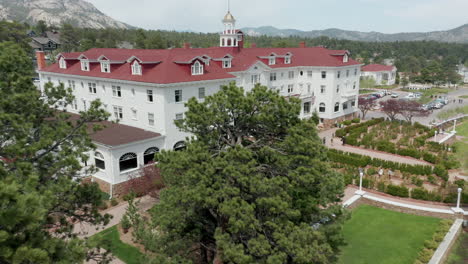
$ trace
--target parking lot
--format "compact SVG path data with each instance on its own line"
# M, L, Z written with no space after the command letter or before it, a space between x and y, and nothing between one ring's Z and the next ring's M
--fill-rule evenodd
M414 121L425 125L429 125L433 121L438 121L437 114L448 109L451 109L465 105L468 105L468 99L462 99L463 103L459 101L459 96L468 95L468 87L465 86L464 88L461 87L457 90L453 90L448 93L440 96L446 98L448 104L444 105L436 105L436 103L430 104L433 106L441 107L440 108L432 107L429 110L432 112L426 117L417 117L413 118ZM383 101L391 99L401 99L416 100L419 98L408 98L410 94L418 91L408 92L399 90L395 89L396 90L389 90L390 94L394 94L394 96L388 95L376 99L377 103ZM387 116L377 108L375 110L371 111L366 115L366 119L385 117ZM440 98L435 98L430 102L433 102ZM365 94L364 96L369 96L372 94Z

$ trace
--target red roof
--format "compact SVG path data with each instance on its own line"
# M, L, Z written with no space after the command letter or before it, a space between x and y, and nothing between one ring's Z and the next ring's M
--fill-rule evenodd
M47 67L41 72L49 72L92 77L162 84L188 82L236 78L231 72L245 71L259 60L272 68L282 68L306 66L341 67L361 64L351 58L344 64L342 56L335 56L339 54L343 54L347 51L339 50L331 50L321 47L287 48L232 48L215 47L211 48L185 48L158 50L104 49L94 48L82 53L62 53L67 62L67 69L60 69L57 63ZM208 56L212 59L221 59L228 54L233 55L232 68L222 68L222 62L212 60L205 66L203 75L191 75L190 63L198 57ZM129 59L133 57L138 58L142 63L142 75L132 75ZM102 55L111 61L111 73L102 73L98 60ZM80 55L84 55L90 62L90 72L82 71L79 59ZM258 57L268 56L273 53L280 56L275 65L268 65L268 59L263 59ZM284 64L282 57L289 53L292 55L291 64Z
M393 71L395 67L394 66L390 66L378 64L370 64L362 67L361 71L364 72L374 72L389 71Z

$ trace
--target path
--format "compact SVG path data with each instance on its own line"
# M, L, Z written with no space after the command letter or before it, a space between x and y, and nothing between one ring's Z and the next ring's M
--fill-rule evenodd
M433 165L425 161L416 159L411 157L407 157L394 154L387 153L379 151L371 150L353 146L347 145L342 145L340 138L333 138L333 146L331 143L332 134L333 136L338 128L334 128L329 130L323 131L318 134L321 139L325 138L327 147L347 152L368 156L375 158L401 163L413 165Z
M113 216L113 217L108 224L104 226L100 225L96 226L97 225L92 225L88 223L78 223L74 225L73 232L82 238L89 237L93 235L120 223L123 216L126 212L128 204L128 202L124 202L116 206L108 209L102 212L104 214L109 214ZM144 196L136 200L140 201L139 202L138 207L140 211L145 211L151 208L157 201L157 199L149 196Z

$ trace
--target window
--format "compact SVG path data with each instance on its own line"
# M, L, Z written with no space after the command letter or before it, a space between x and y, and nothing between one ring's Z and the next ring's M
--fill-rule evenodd
M89 61L85 60L82 60L81 63L81 70L84 71L89 71L90 69Z
M351 106L354 107L355 107L356 103L356 101L351 101Z
M51 82L51 77L47 77L48 82Z
M132 75L142 75L142 68L140 64L139 65L138 61L134 61L134 62L131 67L132 73Z
M346 63L349 61L349 58L347 54L346 53L343 57L343 62Z
M312 78L313 74L313 71L307 71L307 76L310 78Z
M358 71L357 67L354 71L354 75L356 76Z
M65 59L62 57L59 59L59 68L64 69L68 68L67 67Z
M288 87L288 93L292 93L294 88L294 84L289 84Z
M326 86L324 85L322 85L321 88L320 92L321 90L321 94L324 94L326 90Z
M150 126L154 126L155 121L154 118L154 113L148 113L148 125Z
M132 118L133 120L137 120L137 109L134 108L130 109L132 110Z
M269 65L275 65L276 63L276 58L274 57L270 57L269 60Z
M346 77L349 77L349 70L346 70Z
M96 94L97 92L96 83L88 83L89 92L93 94Z
M356 89L356 82L354 82L353 85L353 89Z
M337 85L336 92L339 93L340 89L340 85Z
M348 103L346 102L345 101L342 105L343 110L349 109L348 108Z
M325 107L325 103L320 103L319 108L319 112L323 112L321 113L325 112L326 108Z
M100 169L103 170L105 170L105 163L104 156L99 152L95 152L95 166Z
M147 90L147 101L149 102L153 102L154 100L153 95L153 91L151 90Z
M253 84L257 84L259 81L259 76L257 75L251 75L251 83Z
M120 157L119 162L120 173L121 172L122 172L137 168L138 166L137 155L134 153L127 153Z
M83 104L83 108L85 112L87 109L87 105L86 100L82 99L83 101L82 100Z
M223 68L231 68L232 65L231 60L232 59L224 59L223 62Z
M285 64L290 64L291 62L291 58L288 54L288 56L286 56L284 60L285 60Z
M75 87L75 81L69 80L68 81L68 87L73 89L74 91L75 89L76 85Z
M108 73L110 73L110 62L106 62L108 61L104 62L101 62L101 72Z
M132 96L135 96L136 93L134 88L131 89Z
M334 112L338 112L339 110L339 103L336 103L334 107Z
M309 102L305 102L303 105L303 110L304 114L306 114L310 113L310 111L311 103Z
M294 77L294 71L289 71L288 73L288 77L289 79L293 79Z
M192 65L191 69L192 71L192 75L202 75L203 73L203 65L198 61L194 61L196 62Z
M321 74L322 79L326 79L327 73L326 71L322 71Z
M119 86L112 86L112 90L114 98L115 97L122 97L121 87Z
M338 80L341 76L341 71L338 71L337 74L337 75Z
M74 110L77 110L78 108L77 100L75 98L73 101L73 106Z
M205 87L202 87L198 88L198 98L201 99L205 98Z
M182 100L182 90L175 90L175 102L182 102L183 98Z
M183 119L183 113L177 113L175 117L175 120L179 120Z
M310 94L311 92L311 84L307 84L307 93Z
M181 151L185 149L186 147L185 143L184 141L181 141L177 142L174 146L174 151Z
M119 106L114 106L113 109L114 111L114 115L115 119L123 119L123 108Z
M270 73L270 81L276 81L277 79L277 74L275 73Z
M144 152L144 164L146 165L154 162L154 160L155 154L159 152L159 149L155 147L152 147L148 149Z

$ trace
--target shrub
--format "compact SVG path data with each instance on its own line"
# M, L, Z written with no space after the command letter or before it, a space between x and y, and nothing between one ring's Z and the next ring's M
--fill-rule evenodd
M385 192L386 188L385 182L379 182L377 185L377 187L378 191L383 192Z
M131 223L127 215L128 214L125 214L122 219L120 223L122 228L123 229L125 230L123 231L129 230L127 229L131 228Z
M113 198L112 198L110 202L111 204L111 206L115 206L119 204L118 203L117 199Z
M377 170L373 168L369 168L367 171L367 175L375 175L377 172Z
M391 142L387 141L378 141L376 147L377 145L377 150L386 152L390 153L394 153L396 152L395 148L395 144Z
M424 249L420 251L418 256L418 260L423 263L428 263L432 257L434 253L434 250L428 249L429 248L424 248Z
M424 160L431 163L435 164L437 162L437 158L436 156L431 154L427 152L424 152L423 155L423 160Z
M416 188L411 191L411 198L415 199L424 200L428 200L428 191L424 189L420 188Z
M350 120L346 120L342 122L342 124L347 126L351 125L352 121Z
M360 118L355 118L351 120L353 124L354 123L360 123Z
M403 148L398 150L397 153L398 154L402 156L407 156L412 157L418 159L422 156L421 155L420 153L417 149L411 148L406 148L408 149Z
M386 189L386 193L387 193L394 196L403 197L409 197L409 189L403 186L398 186L390 184L391 185L388 185Z
M440 177L446 181L448 180L448 172L444 166L440 164L439 164L435 166L434 170L434 174Z

